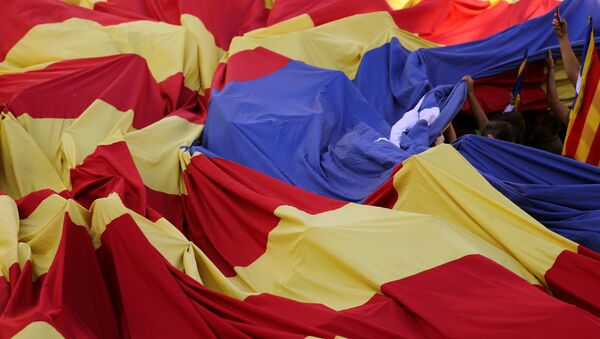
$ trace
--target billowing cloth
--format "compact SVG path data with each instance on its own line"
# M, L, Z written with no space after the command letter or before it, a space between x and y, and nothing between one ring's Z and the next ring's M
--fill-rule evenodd
M411 50L413 41L402 35L394 35L390 29L393 23L380 14L375 13L351 19L355 22L374 23L373 27L378 27L386 33L382 45L366 52L350 48L336 51L337 54L312 54L313 45L298 45L300 41L308 39L322 46L330 46L332 37L340 34L341 28L331 33L331 26L327 25L287 34L264 31L235 39L232 43L231 62L241 53L259 53L251 47L262 46L313 65L341 69L352 79L359 93L348 87L341 93L352 102L356 96L364 97L373 108L363 108L364 102L349 107L331 106L336 99L334 90L318 91L317 75L312 83L300 84L294 76L300 71L293 69L293 62L276 70L272 69L250 77L239 76L249 71L243 65L247 56L235 61L236 67L228 67L225 72L230 78L252 81L220 83L224 90L213 92L207 125L203 139L205 147L220 156L240 163L319 194L349 201L361 201L388 178L393 167L408 155L420 152L428 145L424 140L425 132L416 133L423 126L418 125L401 148L404 152L398 155L380 138L389 138L389 128L415 107L424 96L458 81L463 74L485 75L498 74L509 70L520 63L525 46L530 48L531 60L539 59L546 48L556 48L553 32L548 29L552 13L530 21L484 40L457 46ZM335 132L319 123L308 129L308 123L297 122L299 111L294 107L311 108L303 113L308 116L322 111L334 117L338 116ZM563 14L569 21L594 6L591 2L582 1L577 8L572 1L564 5ZM447 117L453 117L459 109L458 92L454 97L451 93L444 97L436 94L439 107L445 103L450 111ZM286 122L285 130L306 130L308 138L299 137L296 133L280 133L282 120ZM360 37L351 36L352 42L368 48L378 44L364 42ZM297 100L303 97L299 103L270 100L273 96L281 99L291 97L291 91ZM445 125L430 129L429 142L444 129ZM573 25L574 40L583 36L576 21ZM351 32L349 19L334 24ZM494 44L507 47L491 54L489 46ZM380 122L376 128L370 120L384 118L387 128ZM523 33L530 31L541 32L542 38ZM287 83L285 87L275 88L274 82ZM348 109L362 112L360 117L355 113L345 113ZM229 130L230 122L243 125ZM355 128L361 120L367 125ZM312 103L318 92L318 104ZM289 118L289 114L294 114L294 122ZM356 62L356 56L361 56L360 62ZM397 137L393 143L401 144ZM298 44L292 44L297 38Z
M582 302L592 312L597 314L600 305L592 301L598 293L587 283L600 273L588 265L597 260L600 256L583 246L578 246L548 230L516 206L488 183L470 164L448 145L435 147L420 155L409 158L395 174L390 182L380 188L368 201L370 205L383 206L400 211L431 214L460 223L462 227L472 231L488 241L510 251L512 256L526 265L541 265L535 275L556 291L560 291L556 295L576 303ZM574 255L565 248L571 248L580 255ZM509 243L518 243L522 241L521 245L513 247ZM556 259L548 261L546 255ZM567 287L577 285L577 288Z
M571 159L528 147L476 136L458 139L454 145L465 158L499 191L541 223L555 232L600 253L600 190L600 171L597 167L581 163Z
M464 83L434 89L424 97L424 105L439 112L435 118L416 124L419 119L392 142L388 141L391 129L380 113L369 104L343 73L320 69L294 61L289 61L262 48L235 55L234 58L263 59L266 68L281 65L274 72L250 81L228 81L222 90L213 89L206 126L203 133L203 145L209 150L220 156L247 166L305 189L327 196L348 201L361 201L386 179L394 165L411 155L424 150L446 126L462 107L466 93ZM234 79L241 78L247 71L247 67L236 68L237 64L248 65L241 60L227 68L227 74ZM260 65L254 64L253 73L264 73Z
M356 0L334 0L330 1L306 0L284 0L275 2L269 14L267 24L272 25L282 21L302 15L307 15L315 25L320 25L356 14L384 11L390 13L399 28L415 33L428 40L447 45L461 43L484 38L510 27L546 13L559 3L553 0L523 0L515 2L510 1L446 0L372 0L368 1Z
M517 3L425 0L417 10L417 1L278 1L32 0L28 2L0 0L5 19L0 40L0 337L198 337L217 338L345 337L360 338L385 337L587 337L600 337L600 255L552 231L498 192L452 146L428 146L464 104L465 84L459 81L463 72L508 81L524 44L537 59L545 49L557 46L546 30L541 38L532 33L550 23L548 14L479 41L445 48L422 38L468 40L483 37L547 11L553 2L524 0ZM570 23L574 42L581 38L577 18L597 9L593 0L568 0L563 11ZM392 125L404 125L398 145L388 141ZM367 202L389 208L355 204L370 194ZM571 222L567 213L552 220ZM400 21L412 26L412 32L402 30ZM418 113L404 116L420 102ZM526 74L525 85L537 86ZM465 29L477 23L471 36Z
M342 202L315 195L254 171L192 147L191 154L173 147L187 194L182 195L187 223L182 234L175 226L142 203L148 200L135 167L118 173L117 169L133 165L127 142L119 141L101 146L70 173L74 189L61 195L49 190L31 194L16 202L5 196L0 201L8 209L11 223L2 223L12 256L4 265L17 272L30 266L36 282L49 281L44 289L21 278L19 289L4 290L7 305L22 305L19 309L8 308L1 318L3 337L16 333L38 335L58 332L62 336L91 335L114 337L117 327L121 336L203 335L208 337L355 336L447 337L474 336L494 328L499 337L538 333L541 326L552 336L600 334L600 321L582 308L596 314L599 300L590 293L593 289L579 279L600 269L600 262L575 244L550 232L494 191L449 147L439 147L408 160L400 173L416 179L398 193L408 201L418 201L424 192L452 192L423 184L423 179L433 180L441 173L440 164L454 164L447 173L466 173L475 191L491 198L461 218L460 205L449 205L432 215L412 212L416 205L405 203L403 212ZM70 257L91 268L90 275L69 275L63 269L78 267L71 262L56 261L67 248ZM70 304L79 292L103 306L101 313L89 303ZM22 304L29 290L44 298L27 305ZM58 288L68 288L67 282L78 285L52 299ZM89 317L73 319L74 312L84 312ZM84 293L80 285L102 293ZM544 292L539 286L553 291L555 298ZM486 213L489 219L481 219L479 213ZM52 241L38 241L48 236Z
M521 62L525 48L529 51L529 62L546 59L547 54L546 49L558 49L558 42L554 32L550 29L554 11L549 11L548 13L528 21L520 25L516 25L500 33L484 39L458 45L429 49L424 49L417 52L427 66L426 73L431 82L435 85L457 82L464 74L470 74L476 77L496 75L501 72L516 69ZM577 0L575 1L568 1L561 5L561 14L569 23L569 35L576 51L581 51L586 36L587 26L587 20L580 20L596 12L598 4L593 0ZM600 29L600 23L594 22L594 29Z

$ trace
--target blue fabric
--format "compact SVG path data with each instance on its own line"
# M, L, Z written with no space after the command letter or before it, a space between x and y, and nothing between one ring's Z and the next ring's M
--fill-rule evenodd
M415 52L421 56L420 60L411 66L425 64L427 77L432 85L452 84L460 80L463 75L469 74L476 78L495 75L508 70L515 69L520 65L524 51L528 50L528 61L545 60L548 49L559 51L559 44L551 25L554 10L544 15L527 21L484 39L468 43L438 48L420 50ZM570 0L561 4L561 14L568 22L569 35L575 50L581 52L586 36L588 16L599 12L600 8L598 0ZM597 19L593 26L596 31L600 28Z
M213 90L202 145L219 156L234 161L297 186L329 197L350 201L362 201L387 179L395 164L426 148L461 108L466 94L465 84L459 81L465 73L477 77L494 75L518 67L525 49L529 49L529 60L533 61L545 58L547 48L558 52L558 42L551 27L552 12L481 40L454 46L408 51L396 39L364 55L353 83L340 72L321 69L294 61L272 74L250 81L228 83L223 90ZM392 125L425 96L434 99L443 114L431 127L420 122L401 138L399 148L382 139L388 137ZM581 50L587 28L587 15L598 10L597 0L571 0L561 5L561 12L569 23L569 33L577 49Z
M317 68L291 60L287 66L267 76L250 81L228 83L222 91L213 91L201 145L219 157L234 161L297 186L325 196L348 201L362 201L389 177L395 165L413 154L426 150L430 143L462 107L466 94L466 86L462 82L455 86L443 86L431 89L428 95L428 105L440 105L440 118L431 127L421 122L411 130L399 148L388 141L391 126L382 113L373 107L343 73Z
M554 10L544 15L527 21L484 39L462 44L436 48L422 49L413 52L407 51L395 38L389 43L368 52L364 55L358 70L354 83L367 100L381 113L386 121L391 124L400 118L400 114L413 107L425 93L438 86L455 84L465 75L470 75L474 78L492 76L518 68L523 60L524 51L528 52L528 63L547 58L547 50L552 50L556 57L560 57L560 48L551 24ZM580 54L587 36L588 24L587 15L600 12L599 0L570 0L561 5L562 16L568 21L569 34L575 52ZM600 29L597 19L593 24L596 30Z
M453 145L495 188L537 220L553 231L600 253L600 168L547 152L524 146L493 139L476 136L467 136L457 140Z

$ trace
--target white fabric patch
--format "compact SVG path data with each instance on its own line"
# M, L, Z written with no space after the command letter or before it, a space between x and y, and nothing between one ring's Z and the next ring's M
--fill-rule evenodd
M420 108L426 96L423 96L414 108L404 114L403 117L392 126L389 140L399 148L401 136L407 131L414 127L419 120L425 120L429 126L439 117L440 113L439 107L431 107L420 110Z

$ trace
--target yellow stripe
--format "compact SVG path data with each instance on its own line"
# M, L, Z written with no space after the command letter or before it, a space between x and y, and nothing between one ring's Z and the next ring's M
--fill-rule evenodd
M593 55L592 53L596 53L595 48L594 36L592 31L591 33L590 42L583 65L582 73L579 79L580 83L579 93L571 111L569 117L569 122L567 128L562 154L566 155L567 144L570 144L569 140L571 132L574 122L578 115L582 105L585 92L585 87L587 83L587 79Z
M13 339L43 338L48 339L59 339L64 338L54 327L46 322L41 321L37 321L29 324L16 334L13 337Z
M109 0L60 0L63 2L82 7L90 9L94 9L93 8L96 3L102 2L106 2Z
M274 230L270 232L265 253L247 267L235 267L236 277L225 278L200 250L164 219L153 223L124 207L116 194L96 201L92 207L92 237L96 246L100 246L100 237L107 224L123 214L129 214L154 247L176 267L208 287L242 300L249 295L265 292L299 301L321 303L329 307L339 310L361 305L379 292L382 284L410 276L470 254L481 254L497 262L531 283L545 285L544 274L551 266L559 253L564 250L576 250L576 244L549 231L497 192L451 146L437 147L421 155L410 158L396 177L394 184L400 192L400 198L395 207L398 211L368 206L349 204L339 209L312 215L289 206L279 206L274 213L282 219Z
M32 118L27 113L15 118L9 113L0 125L0 135L4 141L2 156L4 160L0 166L4 170L0 175L0 189L16 199L45 187L60 191L71 188L70 177L70 170L83 162L86 157L94 152L97 146L122 141L127 143L134 162L145 185L156 191L172 194L185 194L185 187L181 176L184 152L178 147L191 144L201 133L203 125L194 124L178 116L167 117L140 130L132 129L133 111L122 112L98 98L76 119L42 118Z
M575 90L573 86L567 77L564 68L561 58L554 61L556 62L555 71L555 78L559 100L567 106L571 106L575 94ZM541 86L544 91L547 92L547 84L545 81ZM547 74L547 69L545 69L543 73Z
M557 256L564 250L577 251L577 244L550 231L518 207L496 190L450 145L439 145L424 153L410 158L404 162L402 170L398 172L394 178L394 186L398 192L399 198L393 209L439 216L462 227L483 239L487 242L515 258L545 286L544 274L554 263Z
M252 292L265 292L304 302L320 303L337 310L351 308L365 303L375 294L380 292L380 285L416 274L470 254L480 253L501 263L531 282L536 283L536 279L508 255L462 228L460 224L429 215L417 214L355 204L349 204L339 209L315 215L311 215L289 206L279 206L274 213L281 218L279 225L270 233L266 253L248 267L236 267L237 276L228 279L240 289Z
M10 113L1 113L0 120L0 148L2 151L0 155L0 189L16 200L32 192L48 188L58 192L65 190L67 188L51 163L42 151L36 142L19 123L15 117Z
M275 2L275 0L264 0L264 4L265 8L269 9L273 9L272 8Z
M288 34L296 32L301 32L315 27L315 26L311 18L308 14L303 14L265 28L260 28L246 33L243 37L250 38L267 38L273 36Z
M168 41L165 46L170 50L166 55L167 62L170 62L172 58L181 53L181 55L186 87L194 90L199 89L202 95L204 90L211 87L213 77L216 69L221 59L225 55L225 51L215 45L214 37L197 17L188 14L184 14L180 16L181 25L186 29L185 40L183 46L175 46L169 47ZM160 58L164 59L165 55ZM148 56L151 58L155 56Z
M63 179L68 182L68 171L84 161L85 157L94 152L97 146L102 143L110 135L117 132L126 133L133 130L132 125L134 113L130 110L123 112L111 105L97 98L60 136L61 142L61 158L63 165L62 169L67 171L66 176L63 173ZM33 119L36 120L47 120L45 119ZM46 122L41 121L42 124Z
M525 58L522 62L519 68L518 72L519 76L523 71L523 70L525 67L527 62L527 58Z
M183 25L189 26L189 30L185 27L172 25L160 22L136 21L110 26L104 26L92 21L76 18L72 18L60 23L41 24L34 27L8 52L4 61L0 63L0 74L15 73L46 67L47 65L61 60L131 53L139 55L145 59L155 79L159 82L181 71L185 78L185 86L193 90L202 90L208 87L223 51L214 44L214 39L198 19L184 14L181 19Z
M388 5L394 10L397 10L406 8L414 6L420 3L422 1L420 0L387 0Z
M64 223L65 213L69 213L70 218L75 224L86 227L89 225L90 215L88 211L73 200L67 200L55 194L50 196L43 201L27 218L20 221L18 232L19 241L29 247L31 251L31 262L34 279L47 272L54 259L56 253L62 238L62 232Z
M473 253L481 253L503 264L532 283L539 282L511 257L455 224L450 223L438 217L401 212L369 206L350 204L340 209L315 215L311 215L288 206L280 206L275 213L283 219L270 234L266 253L248 267L236 267L237 277L225 278L197 246L188 241L182 234L163 218L153 223L123 206L116 193L108 197L96 200L92 207L91 236L96 247L100 246L100 237L110 222L120 216L129 214L153 246L173 265L209 288L242 300L250 295L266 292L300 301L320 303L338 310L361 305L372 297L384 283L409 276Z
M342 70L350 79L354 78L363 55L367 52L389 42L395 37L409 50L413 51L419 48L429 48L440 46L424 40L411 33L399 29L388 12L377 12L373 13L362 14L341 19L314 28L305 28L309 23L307 16L292 19L294 22L281 23L279 27L262 29L256 33L252 32L241 37L234 38L230 47L229 56L261 46L293 59L315 66L329 69ZM287 33L283 35L281 27L285 27ZM294 29L295 24L299 26L298 30Z
M572 105L575 94L575 89L569 80L564 69L564 65L561 58L554 61L556 62L555 71L555 77L559 99L563 103L568 106ZM543 85L544 90L547 91L547 85L545 82ZM544 71L547 72L547 70Z
M0 278L9 279L9 268L15 263L19 262L18 241L18 236L19 218L16 203L9 197L5 195L0 195Z
M144 235L156 250L160 252L172 265L208 288L221 292L241 300L250 295L238 289L228 281L210 260L198 247L191 242L164 218L152 222L125 207L117 194L112 193L109 197L95 200L91 208L93 214L91 225L90 235L96 249L101 245L101 237L107 225L115 219L125 214L130 215Z
M585 93L585 87L587 82L587 78L591 64L592 57L595 52L595 43L593 39L593 31L591 34L590 43L587 50L586 57L584 61L582 73L580 77L580 87L577 99L571 111L569 118L569 122L566 133L565 140L569 139L570 134L574 121L578 115L582 104ZM567 142L565 142L563 148L563 155L565 152Z
M125 134L123 138L127 143L136 166L145 185L156 191L172 194L186 194L182 173L185 163L186 152L180 149L180 146L189 145L200 136L203 125L194 124L176 116L164 118L157 122L142 129Z
M44 154L62 180L65 186L70 189L70 169L82 163L85 157L94 152L98 144L102 143L106 138L117 130L125 132L132 130L133 111L123 112L102 100L96 99L77 119L47 118L33 118L27 114L20 115L17 120Z
M592 100L593 100L589 110L587 114L581 137L578 144L574 159L585 162L589 153L595 136L598 132L598 128L600 124L600 86L597 87Z

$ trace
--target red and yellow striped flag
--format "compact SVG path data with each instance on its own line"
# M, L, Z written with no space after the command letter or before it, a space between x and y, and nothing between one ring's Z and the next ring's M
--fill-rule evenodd
M595 49L594 34L591 21L590 19L587 38L582 58L582 63L577 88L577 92L571 113L563 150L563 155L568 156L580 161L595 165L600 165L600 133L599 129L600 121L600 86L598 86L600 78L600 61L597 53Z

